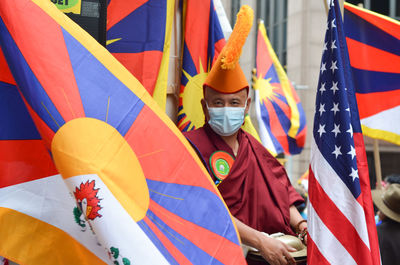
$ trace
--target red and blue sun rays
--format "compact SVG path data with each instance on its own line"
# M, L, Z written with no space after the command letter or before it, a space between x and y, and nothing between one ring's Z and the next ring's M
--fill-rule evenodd
M71 64L86 117L90 117L105 121L117 129L124 136L131 126L144 105L145 104L118 79L81 44L67 32L63 30L66 47L71 60ZM85 54L85 60L82 60L82 54Z
M144 220L138 223L154 242L157 245L161 243L161 251L163 252L168 244L163 244L163 240L155 236L154 231L151 227L155 225L164 235L190 262L198 264L208 264L212 262L216 264L226 264L227 261L232 260L230 256L231 251L222 253L218 250L220 244L227 244L233 251L238 241L235 235L225 233L226 224L223 220L227 218L227 212L223 211L222 205L218 203L219 199L215 194L199 187L189 186L148 180L147 183L149 187L151 200L149 209ZM180 264L179 255L174 254L172 250L167 250L171 259L167 260L173 264ZM192 235L198 229L203 230L202 235L198 235L196 239ZM199 214L191 214L196 210Z
M202 90L202 86L206 76L205 74L201 76L200 75L209 71L214 60L225 44L225 40L218 17L213 4L213 0L201 1L189 0L185 2L186 6L185 24L183 48L181 83L178 111L178 126L181 131L187 131L198 128L194 125L204 122L203 120L199 121L197 112L202 112L200 105L200 101L202 96L202 92L188 90ZM190 106L185 106L184 96L190 98L187 104L197 104L200 108L194 109ZM188 87L189 77L197 86ZM196 79L197 75L201 79Z
M129 14L126 9L122 10L117 8L113 9L112 3L118 0L111 0L111 13L108 14L107 35L109 40L114 39L122 38L121 40L111 43L107 47L111 53L138 53L146 51L155 50L162 52L165 38L165 26L160 28L160 25L165 25L166 15L166 11L167 1L157 1L155 0L143 1L143 4L134 9ZM133 3L128 4L130 1L126 1L126 8L135 8L136 7Z
M0 145L0 188L53 175L57 173L49 154L34 124L18 91L13 78L9 70L3 54L0 49L0 114Z
M378 15L371 12L367 12L346 3L344 12L345 18L345 31L349 52L357 98L360 117L362 119L399 105L400 93L400 24Z
M71 97L70 89L68 87L62 88L62 84L60 84L60 94L65 93L65 100L64 104L60 104L62 109L69 108L74 118L81 117L90 117L105 121L116 128L123 136L136 118L144 103L124 85L74 38L67 32L60 28L63 34L63 42L70 61L62 63L70 65L72 69L70 79L75 80L79 91L78 98ZM4 44L3 47L11 69L22 93L30 106L40 117L47 126L55 133L61 126L65 124L66 120L48 94L46 90L51 88L44 88L39 77L35 75L17 46L10 34L7 34L7 30L2 20L0 22L1 38ZM80 101L84 111L83 115L78 115L72 107L71 101ZM58 75L64 75L64 73L58 73Z
M150 206L145 218L138 223L171 264L191 263L196 264L225 264L235 262L241 265L245 263L235 228L228 211L217 191L199 162L189 150L189 146L167 119L157 114L143 97L148 95L142 86L135 88L136 94L127 86L123 75L110 68L110 61L117 63L102 47L93 47L95 42L86 43L78 40L74 34L83 34L79 28L72 30L67 19L59 24L38 5L26 0L0 2L8 7L0 8L0 44L18 88L7 83L0 83L0 88L4 95L0 100L6 100L16 108L21 123L0 133L0 145L3 138L23 139L31 137L42 141L29 118L29 114L47 147L51 145L53 135L66 123L79 117L90 117L106 122L118 130L137 156L148 184L150 196ZM10 5L16 12L4 12ZM20 132L20 126L28 128L25 132ZM19 110L18 105L22 107L25 102L25 111ZM3 115L9 114L10 108Z
M107 25L107 39L108 41L107 48L145 87L150 94L152 95L155 88L164 48L167 14L167 0L142 0L138 1L116 0L112 0L108 2Z
M268 148L274 149L275 153L296 154L301 152L305 144L306 126L305 114L296 92L287 77L274 53L270 44L263 24L259 24L259 29L257 43L256 70L256 77L260 83L257 88L259 90L260 100L257 104L260 104L260 112L262 123L260 126L264 126L272 142L273 146ZM291 134L292 127L296 128L295 132ZM283 86L286 86L286 94ZM291 105L289 101L293 102ZM279 68L280 76L278 73Z
M261 107L261 116L264 123L268 125L272 134L270 134L273 143L276 149L277 153L282 153L297 154L301 152L304 145L304 139L301 141L291 137L288 134L291 126L290 113L288 107L288 103L286 98L280 86L280 83L270 83L275 88L276 88L274 96L270 99L271 98L264 98ZM300 118L300 124L298 137L301 139L302 135L305 135L305 128L306 122L305 117L303 114ZM297 108L302 109L301 103L297 103Z

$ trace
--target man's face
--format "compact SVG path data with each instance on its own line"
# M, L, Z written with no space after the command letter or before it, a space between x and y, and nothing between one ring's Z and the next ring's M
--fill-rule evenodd
M201 102L202 103L203 111L207 121L209 120L209 115L207 107L217 107L215 108L222 107L244 107L247 100L247 105L245 111L245 116L248 112L251 100L250 98L247 98L247 90L243 89L237 92L232 94L228 94L220 93L206 86L205 91L205 95Z

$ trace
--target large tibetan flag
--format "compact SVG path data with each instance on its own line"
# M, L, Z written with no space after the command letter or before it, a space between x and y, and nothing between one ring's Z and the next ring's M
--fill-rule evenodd
M316 107L312 140L311 145L311 158L309 175L308 238L308 259L307 264L352 264L375 265L380 264L379 249L369 182L368 170L363 139L350 67L339 4L337 0L331 2L328 18L328 27L326 32L316 99Z
M344 22L346 38L350 57L350 62L352 70L362 128L365 135L373 138L382 139L400 145L400 22L385 16L345 3L344 8Z
M171 36L174 12L175 0L142 0L138 1L128 0L109 0L107 10L107 49L136 77L153 97L162 109L165 109L170 48Z
M106 250L113 264L245 264L237 233L228 210L197 156L190 145L139 82L105 49L47 0L1 0L0 5L0 45L17 85L20 94L46 146L50 148L52 157L70 193L74 195L78 207L73 210L77 228L93 231L98 241L97 245ZM38 191L47 191L39 185Z
M183 6L184 14L184 33L182 63L181 85L180 89L177 126L182 131L188 131L202 127L204 124L205 120L200 101L203 97L203 84L216 58L221 51L226 42L224 36L221 25L220 20L227 22L223 8L220 2L217 3L219 7L219 16L214 6L213 0L200 1L192 0L185 0ZM251 134L259 140L258 134L253 125L249 115L246 115L244 124L241 128ZM227 36L229 31L232 31L230 24L223 23Z
M306 137L306 123L305 114L298 96L279 61L271 45L266 33L264 23L260 21L258 27L256 58L256 69L253 87L255 90L255 100L256 110L259 127L259 134L263 144L271 153L276 154L282 153L289 154L297 154L301 152L304 146Z
M76 224L73 213L76 206L75 200L68 190L61 176L57 172L49 154L33 122L16 86L15 82L5 61L3 54L0 49L0 108L3 114L0 119L0 239L0 264L9 264L5 257L20 264L107 264L109 260L105 249L98 246L96 238L90 230L84 231ZM58 246L57 248L48 246Z

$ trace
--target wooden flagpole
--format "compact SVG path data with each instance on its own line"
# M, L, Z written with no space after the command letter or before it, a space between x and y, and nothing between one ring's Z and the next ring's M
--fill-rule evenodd
M329 0L321 0L323 1L326 13L328 16L329 9L328 4Z
M380 159L379 144L379 140L377 139L373 139L373 149L374 159L376 178L376 189L381 189L382 187L381 183L382 181L382 176Z

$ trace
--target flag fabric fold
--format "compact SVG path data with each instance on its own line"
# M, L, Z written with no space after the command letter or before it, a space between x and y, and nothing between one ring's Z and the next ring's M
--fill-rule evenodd
M61 174L55 181L65 185L69 195L75 198L75 206L69 214L75 219L74 229L93 232L97 240L96 245L107 253L112 262L122 264L245 264L236 230L225 204L194 151L175 126L157 105L139 82L114 57L78 26L71 21L48 0L2 0L0 4L0 45L17 85L18 91L45 145L49 150L57 169ZM11 184L0 190L6 196L19 187ZM3 255L3 246L0 242L0 254L12 260L13 256ZM43 192L43 184L36 184L36 189ZM8 209L5 216L15 216ZM24 181L19 185L28 185Z
M105 264L109 261L106 250L98 247L96 238L90 230L85 232L74 222L73 210L76 206L75 200L68 190L66 185L57 171L48 151L36 128L22 99L0 48L0 108L3 114L0 119L0 235L0 254L21 264ZM7 259L0 258L0 264L8 264ZM45 246L60 246L57 248L50 248Z
M331 1L329 12L316 99L316 108L311 149L311 158L309 174L309 194L308 227L309 231L308 246L308 264L380 264L379 250L370 189L367 163L357 106L340 11L338 1Z
M169 60L172 28L175 4L175 0L164 0L160 1L156 0L142 1L111 0L108 2L107 15L107 49L137 78L151 95L161 108L165 110Z
M253 77L253 88L255 91L255 101L257 118L259 126L259 135L264 146L274 155L284 153L288 155L299 154L302 150L304 146L306 137L306 125L305 114L298 96L279 61L273 49L267 36L264 22L260 21L258 27L256 58L256 66L255 77Z
M400 22L391 18L376 13L347 3L344 3L344 26L349 53L361 123L364 134L370 137L385 140L395 144L400 145L400 33Z

